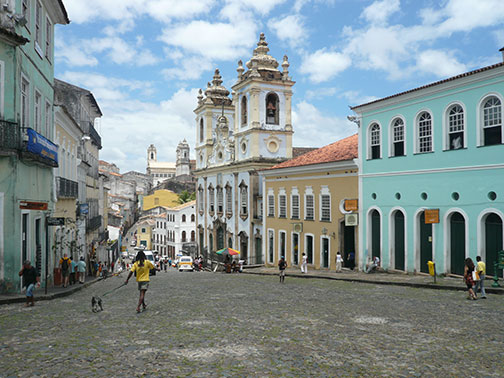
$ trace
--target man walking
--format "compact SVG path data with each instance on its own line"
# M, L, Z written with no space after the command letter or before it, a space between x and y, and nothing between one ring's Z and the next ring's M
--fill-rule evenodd
M301 272L302 273L307 273L307 257L305 253L302 254Z
M285 279L285 269L287 266L287 264L285 260L284 261L284 256L281 256L281 258L278 263L279 271L280 283L283 283Z
M19 271L19 276L22 276L23 280L23 284L26 289L26 297L27 301L25 305L26 307L30 306L34 306L34 298L33 291L35 286L40 287L40 277L35 267L32 267L30 260L26 260L23 264L23 268Z
M485 290L484 283L486 272L486 264L482 261L480 256L476 257L477 264L475 268L475 269L479 276L479 281L475 281L474 292L476 296L477 294L478 286L481 290L481 299L487 299Z
M69 279L71 267L71 263L72 263L71 259L67 257L69 256L65 252L63 258L60 259L59 264L61 268L61 271L63 279L63 288L64 288L68 287L69 283Z
M86 265L85 260L83 255L82 257L81 255L80 260L77 265L77 269L79 277L79 283L82 284L85 282L85 277Z

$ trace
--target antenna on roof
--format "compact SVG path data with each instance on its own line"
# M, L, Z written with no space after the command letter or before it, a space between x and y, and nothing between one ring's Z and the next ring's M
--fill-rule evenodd
M499 50L502 54L502 59L504 63L504 47L503 47Z

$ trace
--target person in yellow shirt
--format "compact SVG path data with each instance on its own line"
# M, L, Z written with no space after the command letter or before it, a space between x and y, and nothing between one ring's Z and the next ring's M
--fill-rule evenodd
M485 290L484 283L486 272L486 264L482 261L480 256L476 257L477 264L475 269L478 274L480 278L480 280L475 282L474 292L477 293L478 287L481 289L481 299L486 299L486 294Z
M125 282L125 286L135 271L136 273L136 280L138 285L138 289L140 293L139 298L138 305L136 309L138 313L141 311L141 305L145 311L146 307L145 300L145 295L148 288L150 279L149 276L150 269L154 269L154 265L147 259L143 251L139 251L136 257L136 261L133 265Z

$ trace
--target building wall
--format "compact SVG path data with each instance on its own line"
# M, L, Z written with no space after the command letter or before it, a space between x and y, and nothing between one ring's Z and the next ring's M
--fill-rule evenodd
M361 192L361 262L365 261L374 251L381 256L383 267L387 269L395 268L410 272L427 271L426 261L432 259L436 264L438 273L461 273L464 258L480 255L485 259L487 254L486 247L485 221L491 212L504 221L503 209L504 159L502 144L481 147L482 101L488 95L495 95L501 99L501 104L504 97L504 67L495 69L439 85L356 110L362 118L359 133L362 172L360 184ZM450 151L448 142L448 111L453 104L460 104L464 110L464 139L463 148ZM417 153L415 143L415 134L417 130L417 117L421 111L429 111L432 117L433 152ZM401 117L405 120L406 140L406 156L389 157L390 124L395 117ZM368 159L368 128L373 122L382 126L382 148L381 159ZM439 223L432 225L432 237L422 244L421 230L422 224L420 217L424 209L439 209ZM380 222L380 240L373 238L372 214L374 210L378 211ZM405 231L395 228L395 216L399 211L405 216ZM404 257L396 247L395 235L404 232ZM462 219L461 228L451 224L455 213L459 213ZM405 260L404 266L397 266L396 261ZM425 251L432 250L432 256L421 252L423 247ZM503 235L494 235L502 244ZM496 198L492 199L491 192L495 192Z
M143 210L146 211L157 206L161 206L172 207L178 205L178 195L175 193L168 190L157 190L151 195L143 197Z
M345 169L321 169L307 173L292 167L289 173L280 173L276 175L265 170L265 189L263 198L264 204L264 226L263 249L266 257L265 261L267 265L276 266L282 253L280 238L281 232L286 234L285 257L289 267L300 265L302 253L307 253L307 236L313 237L313 259L310 265L316 269L335 269L335 258L338 251L344 256L344 210L342 201L346 199L356 199L358 195L358 173L357 166L350 161L350 166ZM321 193L330 195L330 221L321 220ZM314 194L314 220L306 220L306 194ZM328 266L323 267L322 250L322 238L328 239L329 247ZM299 218L292 218L292 194L299 194ZM285 218L280 218L280 205L279 198L281 194L286 196L287 209ZM353 234L355 243L353 252L357 252L358 244L358 238L357 227L352 227L349 231ZM294 257L294 234L298 234L299 242L297 264ZM274 195L274 216L269 215L269 195ZM274 240L272 253L271 254L269 237L273 231Z

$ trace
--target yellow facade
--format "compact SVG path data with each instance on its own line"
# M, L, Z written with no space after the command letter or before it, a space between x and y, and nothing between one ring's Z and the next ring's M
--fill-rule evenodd
M343 257L347 257L350 251L357 255L358 247L358 232L357 227L345 226L344 199L358 199L358 169L353 161L339 162L328 164L316 164L309 167L305 166L270 170L262 173L265 179L263 196L264 202L263 218L264 222L263 248L265 256L265 262L267 266L277 266L280 256L284 255L289 267L301 265L303 251L308 255L312 244L312 258L308 260L308 268L335 270L336 253L339 251ZM307 206L307 195L313 197L313 217L309 216L311 206ZM293 205L293 198L296 194L299 199L299 215L295 216L297 206ZM322 195L324 195L324 216L326 220L322 220ZM280 196L285 196L285 205L282 211ZM274 216L272 210L271 195L274 199ZM327 206L328 195L330 204Z
M153 195L143 196L143 210L145 211L149 210L158 206L174 207L179 205L178 200L178 195L172 191L163 189L164 190L156 190Z
M155 222L148 220L140 221L137 226L136 241L137 239L137 246L144 245L146 250L152 250L152 229L155 223Z

